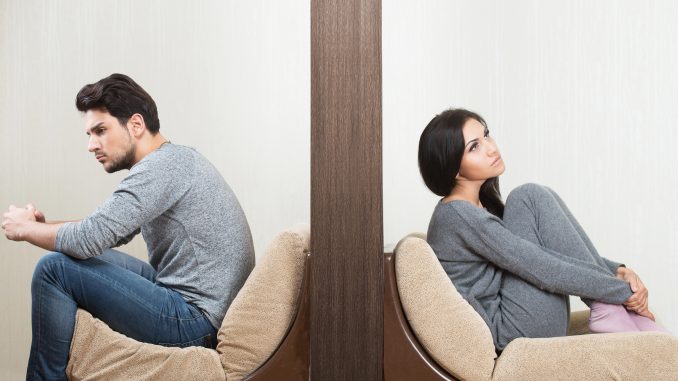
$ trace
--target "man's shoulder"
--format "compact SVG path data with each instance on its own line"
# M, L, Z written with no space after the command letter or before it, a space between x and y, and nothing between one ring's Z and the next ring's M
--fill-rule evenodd
M164 144L156 150L157 156L164 159L171 158L180 158L184 157L192 159L197 155L199 155L195 148L187 146L174 144L168 142Z
M146 177L150 176L154 178L165 177L181 178L190 175L194 170L196 163L196 157L197 153L193 148L177 145L165 144L149 154L131 168L127 178L133 178Z
M185 166L186 164L194 162L197 156L199 155L195 149L190 147L166 143L154 151L148 154L143 160L138 163L141 166L153 166L162 165L165 169L169 165L170 167L181 166Z

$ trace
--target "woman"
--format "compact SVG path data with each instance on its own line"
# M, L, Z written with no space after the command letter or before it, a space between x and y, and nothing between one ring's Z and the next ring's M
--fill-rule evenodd
M579 296L591 309L589 327L592 332L613 332L651 330L663 330L654 323L654 317L648 308L648 292L633 270L600 256L587 236L558 195L550 188L534 184L522 185L510 193L504 206L500 197L498 178L504 171L505 165L484 121L478 114L462 109L450 109L436 116L423 131L419 144L419 167L426 186L442 198L435 208L428 228L428 241L456 288L488 324L497 350L501 351L513 339L519 337L550 337L566 335L569 316L569 295Z

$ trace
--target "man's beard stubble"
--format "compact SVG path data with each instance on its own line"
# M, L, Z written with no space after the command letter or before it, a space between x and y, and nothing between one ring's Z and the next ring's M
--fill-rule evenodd
M129 169L133 166L136 148L135 145L132 144L128 150L121 156L111 161L111 165L108 167L103 167L107 173L113 173L125 169Z

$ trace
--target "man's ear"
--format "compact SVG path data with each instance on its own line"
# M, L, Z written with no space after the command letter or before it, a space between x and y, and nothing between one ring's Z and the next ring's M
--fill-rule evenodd
M129 119L127 123L127 126L129 130L131 135L135 137L140 137L144 133L146 129L145 122L142 115L138 113L134 113Z

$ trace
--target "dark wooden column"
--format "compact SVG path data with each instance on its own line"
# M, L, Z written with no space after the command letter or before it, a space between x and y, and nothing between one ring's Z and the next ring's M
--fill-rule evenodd
M381 380L383 355L383 270L382 266L383 246L381 119L381 0L355 0L333 1L311 0L311 245L312 257L311 334L311 379L316 380Z

